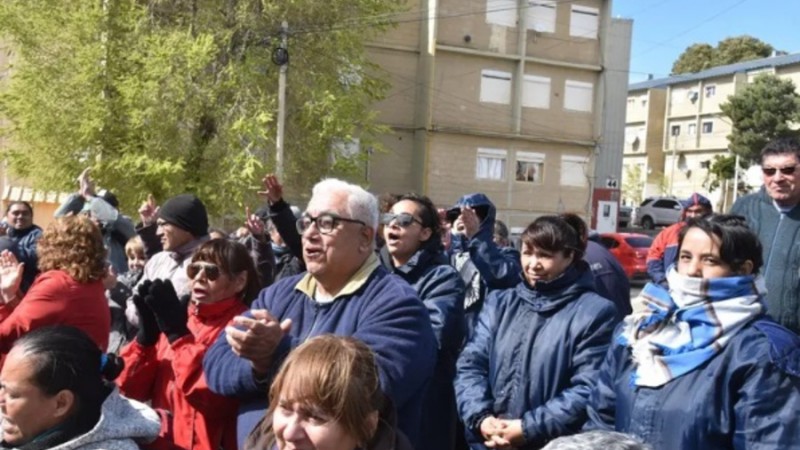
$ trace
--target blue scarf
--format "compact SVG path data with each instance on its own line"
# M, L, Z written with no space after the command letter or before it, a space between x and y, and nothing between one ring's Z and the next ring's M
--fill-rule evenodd
M721 352L728 341L749 322L765 312L763 296L766 292L763 277L750 275L708 279L683 276L671 268L667 277L670 288L669 293L661 286L651 283L647 284L636 301L645 304L645 312L631 315L625 319L623 330L617 339L617 343L631 348L633 360L636 366L632 381L635 386L658 387L695 369Z

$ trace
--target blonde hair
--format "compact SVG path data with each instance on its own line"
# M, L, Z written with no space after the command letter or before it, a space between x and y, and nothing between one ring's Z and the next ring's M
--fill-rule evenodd
M125 253L127 258L131 259L136 256L142 256L144 259L145 253L144 246L140 236L134 236L128 240L125 246Z
M37 244L38 268L43 272L54 270L62 270L80 283L86 283L102 279L106 272L106 251L100 230L90 219L84 216L66 216L58 218L49 224Z
M372 439L375 430L368 419L371 414L379 412L383 405L383 395L380 388L378 371L373 353L363 342L351 337L328 335L320 335L309 340L291 352L283 364L269 391L270 404L268 415L272 415L277 407L283 393L285 400L314 406L337 423L363 447Z

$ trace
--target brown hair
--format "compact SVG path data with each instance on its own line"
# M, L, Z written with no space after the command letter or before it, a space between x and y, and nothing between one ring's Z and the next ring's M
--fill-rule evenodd
M371 440L375 431L368 419L370 414L379 412L383 405L383 395L380 389L379 376L374 354L363 342L351 337L328 335L320 335L309 340L292 351L284 362L269 391L270 404L268 415L272 415L277 407L282 393L289 397L289 401L309 404L320 410L338 424L363 447Z
M86 283L102 279L106 272L106 251L100 229L88 218L84 216L64 216L56 219L48 225L37 245L38 267L42 272L53 270L62 270L80 283Z
M128 240L125 246L125 253L127 258L130 259L134 256L145 256L145 252L143 242L140 236L134 236Z
M248 305L252 302L261 290L261 284L252 259L245 246L239 243L225 239L213 239L207 241L199 247L192 258L192 262L199 261L218 264L222 272L232 277L244 272L247 274L247 280L243 291L239 293L244 303Z

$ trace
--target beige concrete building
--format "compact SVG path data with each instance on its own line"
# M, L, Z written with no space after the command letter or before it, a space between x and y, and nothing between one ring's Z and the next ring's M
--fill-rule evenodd
M731 131L730 121L721 114L720 105L760 74L769 73L791 79L800 87L800 54L773 57L713 68L705 71L636 83L629 86L627 105L624 154L623 184L630 187L636 184L630 177L638 175L641 192L637 196L627 192L627 197L645 198L649 196L668 195L686 197L693 192L706 192L719 210L727 210L732 204L732 188L726 197L722 195L722 189L709 193L704 185L709 173L709 166L716 155L728 155L728 136ZM624 198L631 204L635 198Z
M403 192L414 190L428 194L438 205L451 205L464 193L484 192L498 207L498 216L513 227L525 226L538 215L572 210L591 217L594 197L618 197L623 137L625 87L629 60L631 21L610 18L611 2L600 0L559 1L547 0L432 0L409 4L410 12L398 18L399 26L368 46L374 60L388 72L393 86L387 98L376 106L381 118L394 132L382 141L387 150L371 155L369 181L372 192Z

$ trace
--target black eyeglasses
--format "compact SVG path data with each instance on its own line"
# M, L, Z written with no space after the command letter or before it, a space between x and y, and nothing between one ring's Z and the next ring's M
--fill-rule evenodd
M771 168L763 167L762 170L763 174L767 176L774 176L778 170L784 175L791 175L795 173L797 165L791 166L776 168Z
M328 234L338 227L339 222L343 222L356 223L366 227L366 223L360 220L345 218L329 213L324 213L316 217L313 217L309 215L305 215L301 218L297 220L296 225L297 231L302 235L313 223L321 234Z
M415 222L419 224L424 227L424 225L421 221L417 219L411 214L403 212L405 213L399 213L399 214L385 213L381 215L381 224L388 225L394 221L396 225L402 228L408 227Z
M221 271L218 265L212 263L204 262L196 261L198 262L193 262L188 265L186 271L188 278L192 281L202 270L205 274L206 278L210 281L214 281L218 279L221 275Z

